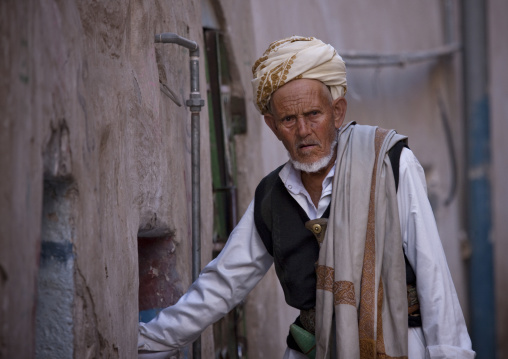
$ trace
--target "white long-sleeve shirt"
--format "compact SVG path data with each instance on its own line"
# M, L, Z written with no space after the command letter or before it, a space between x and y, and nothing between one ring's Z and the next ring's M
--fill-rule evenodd
M474 358L463 315L447 264L430 204L427 198L425 177L421 165L409 149L403 149L400 159L399 182L397 197L404 251L416 275L422 322L422 328L410 328L409 347L410 358L417 355L422 358ZM155 319L146 324L139 323L138 350L142 351L163 352L174 351L194 341L206 327L218 320L240 303L265 274L273 263L273 258L267 251L256 229L254 221L254 201L252 201L239 223L234 229L220 255L206 266L198 278L176 304L161 311ZM300 173L288 162L278 174L286 188L311 219L320 218L331 201L332 183L335 167L332 168L323 182L321 197L316 208L301 181ZM155 358L159 355L154 354L140 357Z

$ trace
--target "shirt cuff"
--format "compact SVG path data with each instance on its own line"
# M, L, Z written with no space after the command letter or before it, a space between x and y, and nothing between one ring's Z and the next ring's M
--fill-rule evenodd
M145 323L140 322L138 329L138 341L137 346L139 358L154 359L165 358L169 358L173 355L177 355L179 351L177 349L169 347L162 343L155 341L148 337L143 334L146 330L144 327ZM156 356L148 356L152 353ZM169 356L161 356L164 353ZM143 356L140 355L143 354Z
M475 359L475 352L464 348L447 345L435 345L433 346L428 346L426 352L426 359L455 359L453 358L462 359Z

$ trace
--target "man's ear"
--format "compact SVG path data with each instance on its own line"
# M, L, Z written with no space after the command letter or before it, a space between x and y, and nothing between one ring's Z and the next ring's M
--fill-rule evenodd
M279 140L281 140L279 136L279 133L276 124L275 119L272 114L267 113L265 115L264 113L264 118L265 122Z
M334 99L332 104L333 108L334 120L335 128L338 129L341 127L345 119L347 108L347 101L344 97L340 97L336 99Z

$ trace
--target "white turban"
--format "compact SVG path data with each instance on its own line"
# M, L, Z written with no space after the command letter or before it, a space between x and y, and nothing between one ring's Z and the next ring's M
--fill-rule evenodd
M333 100L345 95L347 88L345 63L332 46L312 37L293 36L271 43L262 57L257 60L252 69L253 73L252 83L254 95L254 103L257 109L263 114L267 112L267 106L273 93L289 81L302 78L319 80L330 88Z

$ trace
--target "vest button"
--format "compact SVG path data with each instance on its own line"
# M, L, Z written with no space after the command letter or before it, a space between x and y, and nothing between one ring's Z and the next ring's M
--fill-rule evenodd
M322 229L321 225L317 224L314 224L312 227L314 233L318 234L321 233Z

